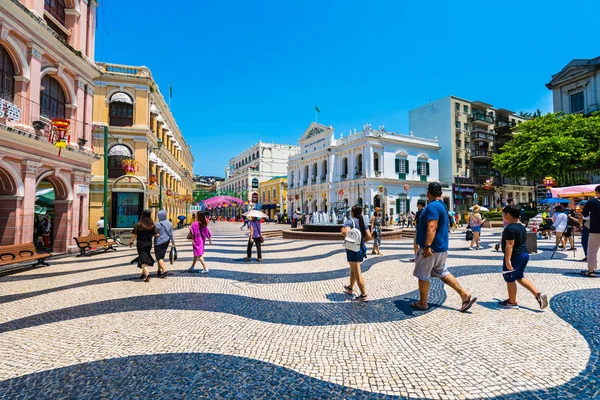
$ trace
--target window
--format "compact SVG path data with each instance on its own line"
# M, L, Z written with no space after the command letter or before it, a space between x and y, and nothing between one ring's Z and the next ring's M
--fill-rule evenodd
M262 201L263 203L267 202L265 201L266 195L265 197L265 193L263 190L262 195Z
M455 128L457 129L461 129L461 122L459 121L455 121Z
M277 193L276 189L273 189L273 201L275 202L277 198Z
M380 171L379 166L379 157L378 153L374 153L374 170L375 172L379 172Z
M59 22L64 25L65 23L65 4L64 0L45 0L44 9L53 17Z
M406 194L400 194L398 199L396 199L396 214L405 214L410 211L410 204Z
M455 103L455 109L456 111L460 111L460 103L456 102Z
M363 171L363 159L362 154L358 154L357 159L356 171L357 175L362 175Z
M1 98L10 102L13 102L14 96L14 82L15 70L13 62L8 53L3 46L0 45L0 98Z
M322 179L324 182L327 176L327 160L324 160L322 164Z
M426 182L428 177L430 173L429 165L428 161L418 161L417 164L417 171L421 181Z
M409 167L409 163L407 159L403 158L396 158L395 163L395 171L398 175L398 179L406 179L406 174L408 173Z
M112 126L133 126L133 102L130 96L124 93L120 92L115 94L111 97L109 111L109 117L110 121L109 124Z
M348 174L348 159L346 158L344 158L342 164L342 178L345 179L345 178Z
M468 105L463 105L463 111L466 115L467 114L469 113L469 109Z
M469 130L469 128L468 130L469 126L468 123L463 123L463 130L466 132L470 131Z
M64 92L58 81L49 75L45 75L42 79L43 90L40 95L41 110L40 111L41 115L48 118L65 118L65 97Z
M576 113L583 112L584 110L584 95L583 91L570 95L570 112L572 113Z
M108 178L117 178L125 175L125 171L122 165L123 160L128 159L132 159L133 157L131 150L127 146L120 144L116 144L109 149L108 156Z

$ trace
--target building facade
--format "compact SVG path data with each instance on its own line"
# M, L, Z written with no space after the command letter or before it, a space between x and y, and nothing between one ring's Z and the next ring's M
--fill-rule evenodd
M306 215L318 211L331 212L336 202L342 202L350 206L357 204L371 208L379 207L392 217L398 214L416 210L416 204L419 199L425 199L428 182L439 181L438 162L439 143L434 140L388 132L383 127L376 130L367 125L360 132L356 132L346 137L335 137L334 129L317 123L312 123L299 140L301 150L300 154L290 157L288 176L287 210L300 210ZM450 192L445 190L444 200L449 206L450 200Z
M267 181L263 181L259 185L261 207L261 211L268 215L270 219L274 219L277 214L287 215L287 175L282 176L277 176Z
M96 1L67 0L63 1L11 0L0 3L0 245L36 242L58 254L75 248L74 237L88 234L89 186L91 178L91 165L98 157L92 148L92 106L95 78L100 74L94 60Z
M189 216L189 207L195 185L192 172L194 157L148 68L110 64L98 63L101 73L95 82L96 86L93 117L95 126L100 127L109 126L108 155L109 221L111 228L126 229L136 222L141 209L151 209L154 217L160 208L166 209L169 218L175 223L179 215ZM103 213L104 164L100 159L93 166L93 177L91 186L90 225L94 226ZM93 134L96 142L103 140L103 129L96 129ZM104 153L102 146L98 146L97 152Z
M290 145L259 142L230 160L228 165L225 170L226 180L220 184L220 189L227 192L234 193L242 199L251 203L258 203L260 198L259 189L259 184L275 177L287 174L288 164L289 157L299 153L299 147Z
M553 96L553 106L554 112L561 112L567 114L581 113L586 115L596 111L600 110L600 56L592 59L575 59L570 62L558 73L552 76L552 80L546 85L548 89L552 90Z
M492 162L494 152L499 152L502 147L511 137L511 129L524 120L508 109L495 108L491 105L480 101L470 101L454 96L449 96L409 111L409 127L413 134L431 139L437 138L442 149L440 153L440 171L444 171L440 178L442 182L446 182L453 185L453 204L455 209L466 210L476 202L487 207L498 207L506 202L506 198L513 198L520 203L529 203L535 200L535 188L531 182L504 178L493 168Z

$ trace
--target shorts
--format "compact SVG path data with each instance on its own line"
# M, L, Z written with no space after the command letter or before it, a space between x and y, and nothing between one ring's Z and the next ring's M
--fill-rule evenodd
M514 282L524 278L524 271L526 267L529 260L529 254L524 252L524 253L513 254L511 258L511 263L514 271L509 271L506 267L506 263L503 258L503 277L506 282Z
M350 262L361 262L364 260L366 253L366 247L363 242L360 251L356 252L346 249L347 261Z
M471 228L472 232L476 233L474 232L476 232L480 233L481 231L481 226L472 226Z
M431 257L423 258L423 248L420 247L415 257L415 267L413 273L414 276L423 281L430 281L430 278L442 278L448 275L449 272L446 266L446 261L448 254L448 252L433 253Z
M564 237L569 238L572 236L573 231L573 227L569 226L566 229L565 233L564 231Z

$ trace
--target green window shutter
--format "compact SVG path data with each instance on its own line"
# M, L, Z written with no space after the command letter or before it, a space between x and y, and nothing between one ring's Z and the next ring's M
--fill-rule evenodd
M404 160L403 159L404 165L405 174L406 173L410 172L409 171L409 163L408 159Z
M400 214L400 207L401 201L400 199L396 199L396 214Z
M407 213L410 212L410 199L406 199L406 211Z
M400 169L400 161L397 157L395 160L395 172L398 173L399 173Z
M398 179L405 180L406 178L406 174L404 173L399 173L398 175Z
M426 175L429 176L430 174L430 166L428 161L426 164Z
M427 176L425 175L421 175L420 177L420 181L423 182L427 182Z

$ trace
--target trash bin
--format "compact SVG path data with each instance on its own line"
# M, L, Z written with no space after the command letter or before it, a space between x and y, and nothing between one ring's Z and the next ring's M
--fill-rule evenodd
M526 246L528 253L537 253L537 233L535 232L528 232L527 235L526 242Z

